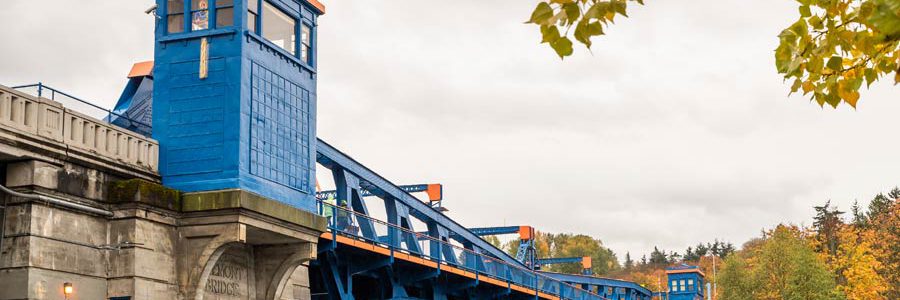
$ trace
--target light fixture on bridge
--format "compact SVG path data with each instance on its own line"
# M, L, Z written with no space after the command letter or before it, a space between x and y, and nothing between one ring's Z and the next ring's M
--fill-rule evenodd
M63 290L65 297L65 299L69 299L69 297L72 293L73 295L74 289L72 283L68 282L65 282L63 285Z

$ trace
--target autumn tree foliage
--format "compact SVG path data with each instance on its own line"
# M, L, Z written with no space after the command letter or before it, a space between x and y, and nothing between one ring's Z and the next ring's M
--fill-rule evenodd
M888 209L881 211L869 211L873 215L869 216L871 224L867 229L872 232L864 237L869 237L874 256L882 266L878 273L884 278L887 288L884 295L887 299L900 299L900 202L895 198L887 205Z
M616 255L613 251L604 246L601 240L593 238L589 236L580 234L569 234L565 233L557 234L540 232L536 232L535 237L535 245L537 258L582 257L588 256L592 258L592 270L594 274L601 275L608 274L621 268ZM581 263L571 263L569 264L560 264L543 266L542 270L562 273L581 274ZM502 248L512 255L518 251L519 241L513 240L505 244Z
M838 233L841 241L834 256L830 258L829 267L833 274L837 275L838 289L845 295L848 300L864 300L887 299L884 295L887 290L887 282L880 273L883 272L883 265L878 259L880 253L872 246L875 240L874 231L860 229L853 226L842 226Z
M900 202L900 189L895 189L887 194L879 194L870 202L867 212L855 205L850 223L844 219L842 211L827 202L823 205L814 207L816 214L813 226L809 228L781 225L767 232L762 238L749 242L739 251L726 260L719 279L722 299L844 299L855 300L868 299L875 300L900 299Z
M746 299L769 300L792 299L841 299L841 295L837 288L833 277L815 251L811 242L803 230L795 226L780 225L773 230L766 232L762 244L754 248L746 249L740 253L729 258L721 275L721 299Z
M822 107L827 104L833 107L845 103L855 108L860 97L859 91L864 82L867 87L882 78L887 77L894 83L900 83L900 0L797 0L799 19L776 35L780 44L775 50L775 70L791 83L791 93L801 92ZM590 49L593 44L593 38L604 34L617 16L628 17L628 3L644 4L644 0L540 0L526 23L537 25L540 29L541 42L549 45L561 59L574 53L573 40Z
M900 299L900 199L900 188L895 188L888 193L876 195L864 209L857 202L849 215L828 202L812 208L815 213L813 226L780 225L747 242L738 250L731 243L717 240L689 247L681 252L657 248L635 260L630 252L624 255L624 266L620 266L617 256L599 240L585 235L536 232L535 246L538 257L592 257L594 274L633 281L652 290L668 291L665 267L683 263L698 265L707 276L706 281L717 284L719 299L743 300L808 299L889 300ZM545 266L546 271L581 274L580 263ZM518 240L502 243L494 237L485 238L514 255L518 249Z
M593 37L603 35L605 27L613 23L617 15L627 18L627 7L629 2L643 4L643 0L546 0L540 1L527 22L539 26L542 38L541 43L546 43L562 58L572 55L574 51L572 39L590 49Z
M800 91L821 106L828 105L836 107L843 102L855 108L860 95L859 90L863 83L868 86L882 77L890 77L895 84L900 81L900 0L798 0L800 18L778 35L780 44L775 51L776 70L792 82L791 93Z

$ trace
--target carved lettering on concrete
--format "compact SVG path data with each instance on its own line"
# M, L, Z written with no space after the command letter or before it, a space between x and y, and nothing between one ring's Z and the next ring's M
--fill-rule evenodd
M249 275L251 271L248 268L248 255L245 250L236 247L228 250L221 256L210 272L205 288L205 295L204 299L219 299L223 300L242 299L249 299Z

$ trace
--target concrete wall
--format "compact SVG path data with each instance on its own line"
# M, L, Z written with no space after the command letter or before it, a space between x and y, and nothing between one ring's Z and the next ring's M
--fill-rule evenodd
M0 299L64 299L63 283L72 283L75 292L68 299L103 299L126 296L136 299L309 299L307 267L301 264L315 257L315 244L322 229L320 217L302 212L287 214L266 213L267 200L257 196L237 196L242 201L236 206L204 207L195 203L189 212L182 211L183 199L179 193L143 180L122 181L122 177L74 164L57 164L34 160L0 163L5 169L6 185L21 192L40 194L112 212L113 216L109 217L23 198L0 195L7 205L3 225L3 243L0 252Z

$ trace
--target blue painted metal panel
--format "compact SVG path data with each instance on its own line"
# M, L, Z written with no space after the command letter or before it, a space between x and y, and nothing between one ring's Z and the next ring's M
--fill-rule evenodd
M107 116L105 121L118 126L147 136L151 136L153 79L147 76L137 76L130 79L111 113Z
M314 68L247 29L246 13L234 13L234 26L169 34L166 27L167 0L157 0L161 18L156 24L153 106L153 137L160 142L160 170L164 185L187 192L240 189L311 211L316 209L314 197L316 112L316 78ZM281 8L290 16L314 29L317 15L305 2L294 0L266 0ZM208 78L199 77L201 39L206 39L209 45ZM245 12L247 0L236 0L234 12Z

